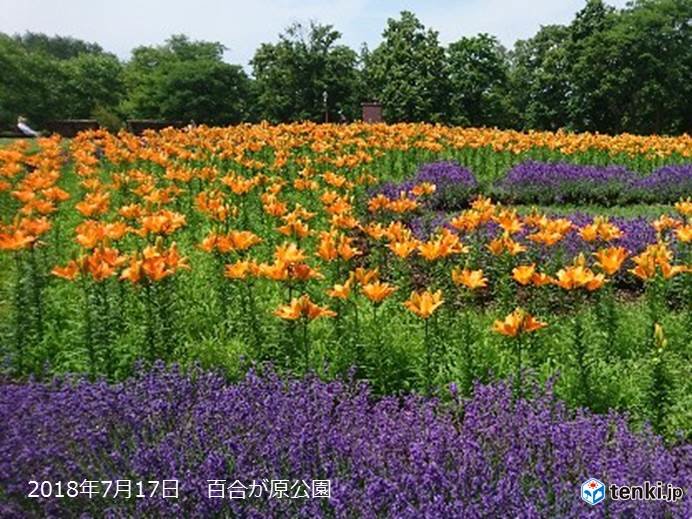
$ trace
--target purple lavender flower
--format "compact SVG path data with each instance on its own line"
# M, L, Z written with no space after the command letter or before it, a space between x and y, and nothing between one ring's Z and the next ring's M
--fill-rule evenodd
M432 209L439 210L449 210L461 208L466 206L471 195L477 189L477 181L469 170L452 161L441 161L426 164L421 166L413 178L399 183L385 183L375 190L372 194L383 194L391 199L398 198L402 192L413 198L411 190L420 183L426 182L436 186L436 191L427 201L427 206Z
M545 204L558 203L600 203L606 205L612 205L618 203L647 202L670 203L692 193L692 165L688 164L662 167L646 177L641 177L621 166L593 166L564 163L547 163L529 161L516 165L495 185L495 195L504 200L516 203L540 203Z
M692 195L692 164L683 164L681 165L675 165L665 166L656 170L648 176L638 180L634 184L632 188L637 194L639 199L643 201L654 202L666 202L671 203L684 197Z
M506 200L516 203L576 203L595 202L611 204L617 202L622 193L627 191L636 181L637 176L622 166L599 167L564 163L547 163L527 161L512 168L502 180L497 183L496 188L497 195Z
M374 399L365 386L347 382L323 382L316 378L286 382L271 373L260 377L251 372L244 381L231 385L215 374L196 371L188 375L158 366L118 385L73 381L0 385L0 483L2 490L0 512L5 517L90 515L125 516L209 517L225 514L247 517L484 517L601 517L607 507L610 516L651 517L689 517L692 511L689 494L679 503L611 501L593 509L579 498L580 483L592 476L619 485L661 480L689 490L692 481L692 449L689 444L669 447L647 429L640 433L631 432L625 419L616 413L600 416L584 411L572 412L555 399L550 389L538 390L540 397L513 402L511 388L504 384L477 386L471 399L452 409L420 397ZM180 479L179 499L150 498L134 499L67 498L27 499L28 481ZM331 499L282 498L208 499L208 480L248 483L265 479L331 480Z

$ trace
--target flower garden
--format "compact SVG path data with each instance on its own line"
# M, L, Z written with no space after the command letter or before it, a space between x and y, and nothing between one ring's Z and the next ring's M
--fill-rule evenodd
M20 140L0 148L0 510L3 516L275 517L689 517L692 513L692 376L692 138L501 131L412 124L303 124L150 131L141 136L92 130L68 141L41 137L34 146ZM180 497L120 500L81 493L70 499L29 497L29 481L126 480L179 479ZM208 482L265 480L331 480L330 499L208 499ZM682 501L608 501L593 508L580 499L579 486L591 476L618 485L660 481L687 489Z

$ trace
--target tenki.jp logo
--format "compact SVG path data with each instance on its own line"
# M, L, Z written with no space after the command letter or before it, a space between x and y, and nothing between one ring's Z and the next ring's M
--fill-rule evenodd
M605 495L606 487L601 481L594 478L590 478L581 485L581 498L591 505L596 505L605 499Z
M660 481L654 483L646 481L641 485L622 485L610 484L607 488L610 499L617 501L620 500L639 500L676 502L684 496L685 492L683 488L675 486L669 483L666 484ZM603 501L606 496L606 485L598 479L591 478L582 483L581 488L581 498L591 505L595 505Z

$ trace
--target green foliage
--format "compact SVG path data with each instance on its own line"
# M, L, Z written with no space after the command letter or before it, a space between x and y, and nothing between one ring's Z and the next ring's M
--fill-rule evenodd
M61 87L67 79L60 63L44 54L28 51L10 37L0 34L0 91L0 123L7 125L15 125L18 115L24 115L33 123L39 124L48 119L63 116L67 111L61 92Z
M684 0L640 0L620 11L607 6L600 0L589 0L569 26L545 26L533 38L517 42L511 54L512 95L515 108L523 117L523 128L554 130L561 127L579 131L595 131L614 134L622 132L642 133L681 133L692 129L691 87L688 79L692 69L692 30L688 22L692 14L692 4Z
M447 77L447 64L444 50L439 44L437 31L426 29L412 12L403 11L398 19L389 19L383 34L383 41L374 51L366 56L364 69L370 97L377 99L383 104L383 115L387 121L430 121L435 122L445 120L448 108L447 95L449 88Z
M122 79L122 66L115 56L101 52L98 46L69 38L53 37L29 33L25 36L13 38L0 34L0 68L4 71L0 78L0 123L13 126L19 115L27 116L33 124L40 125L48 120L64 118L89 118L97 108L112 110L119 103L124 91Z
M512 73L511 78L513 103L517 112L523 115L523 128L528 129L556 130L566 125L568 109L567 105L569 86L568 70L569 64L563 44L570 31L564 26L550 25L542 27L536 35L530 39L517 42L511 55L512 63Z
M265 43L260 46L251 62L255 79L254 88L257 99L257 117L274 122L285 122L295 120L323 121L327 110L331 121L338 120L339 111L349 118L356 117L359 106L359 73L357 69L358 56L352 49L336 43L342 35L331 26L312 23L307 27L297 23L291 26L281 35L278 44ZM323 96L327 92L326 104Z
M63 93L63 101L66 105L67 116L73 118L83 118L92 116L97 108L108 110L116 108L125 93L122 75L122 66L120 62L115 56L108 54L81 54L73 58L60 62L66 79L60 86Z
M99 45L68 37L31 33L12 36L0 34L0 125L13 127L19 114L38 126L50 119L98 117L115 129L119 120L130 117L190 121L218 125L261 119L277 122L300 120L323 121L327 110L329 121L359 118L361 101L380 100L386 121L422 121L520 129L586 131L606 133L674 134L692 131L692 25L692 4L687 0L637 0L618 10L599 0L588 0L569 25L545 25L531 38L519 41L508 52L490 35L465 36L443 49L436 31L426 28L412 12L403 11L397 19L388 19L380 44L370 52L365 46L360 55L339 41L342 35L329 24L291 25L275 43L262 43L251 61L253 78L248 77L243 68L223 61L224 46L215 42L193 41L182 35L173 36L162 45L137 47L127 64L104 52Z
M163 46L151 47L139 47L134 50L132 58L125 68L124 76L128 94L123 106L125 112L135 117L183 121L193 120L213 124L226 124L238 122L246 117L249 88L249 79L239 66L228 64L222 61L223 46L217 43L190 41L186 36L172 36Z
M41 33L36 33L28 31L21 35L15 35L13 39L23 47L28 52L37 52L62 60L70 59L86 54L97 55L103 53L103 49L98 44L84 41L68 36L51 36Z
M673 133L691 130L692 118L690 103L692 88L689 79L692 69L692 30L689 21L692 16L692 4L684 0L642 0L620 13L604 9L600 1L590 1L571 26L572 38L567 48L573 65L571 75L570 119L575 130L596 130L612 133L627 131L638 133Z
M509 102L509 65L505 50L493 36L481 34L475 37L465 37L449 45L447 52L450 99L450 107L446 118L455 125L511 127L514 123L513 108Z
M91 116L96 120L100 127L112 132L115 133L124 127L123 119L116 113L101 105L96 105L92 111Z

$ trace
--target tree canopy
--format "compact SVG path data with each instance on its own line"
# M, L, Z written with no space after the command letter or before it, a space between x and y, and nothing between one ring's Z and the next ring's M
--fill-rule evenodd
M387 21L380 43L371 50L364 46L358 53L341 42L341 33L330 25L293 23L273 42L261 43L247 69L224 61L225 46L217 42L194 41L183 35L174 35L161 45L136 47L126 62L103 50L99 44L68 37L28 32L22 35L0 35L0 125L13 124L19 114L40 125L50 119L100 117L111 121L128 118L151 118L222 125L245 121L267 120L275 123L299 120L323 121L359 118L361 101L380 101L386 121L426 121L453 124L524 129L675 134L692 131L692 3L688 0L635 0L623 9L616 9L599 0L588 0L568 25L545 25L533 36L506 50L492 34L465 35L445 47L434 29L425 27L415 14L405 11Z
M449 103L448 95L447 64L443 47L439 44L437 31L426 29L413 13L404 11L398 20L390 18L383 33L383 41L373 52L366 55L364 71L368 87L369 97L376 98L383 103L383 113L386 121L444 121Z
M274 122L283 122L295 120L324 121L326 109L332 121L341 110L347 117L356 117L359 99L357 95L359 78L357 67L358 55L349 47L337 43L342 35L331 26L312 23L308 26L296 23L290 26L279 38L276 44L265 43L260 46L251 62L255 79L254 90L256 97L258 117Z

